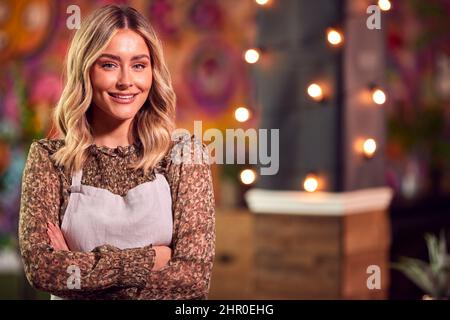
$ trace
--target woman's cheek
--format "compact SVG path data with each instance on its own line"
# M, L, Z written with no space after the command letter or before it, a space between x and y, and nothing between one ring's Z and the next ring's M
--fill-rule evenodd
M152 74L150 73L145 73L147 74L143 74L136 78L136 83L137 87L141 89L143 91L149 91L151 87L152 83Z
M111 71L109 72L104 71L101 67L95 65L91 70L90 74L91 82L94 91L99 90L99 91L108 88L109 84L114 76Z
M112 88L114 88L114 84L116 81L116 77L113 72L106 73L108 72L97 72L95 76L95 87L101 91L106 90Z

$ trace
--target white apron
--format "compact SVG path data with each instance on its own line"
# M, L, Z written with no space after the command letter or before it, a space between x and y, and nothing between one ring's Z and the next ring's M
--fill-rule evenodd
M116 195L108 190L81 184L82 169L72 176L71 192L66 210L62 221L61 228L68 246L71 251L89 252L96 247L107 244L123 249L141 247L149 245L170 245L172 238L173 223L171 194L169 185L163 174L156 174L156 178L152 181L143 183L129 190L125 196ZM51 300L61 300L62 298L52 295Z

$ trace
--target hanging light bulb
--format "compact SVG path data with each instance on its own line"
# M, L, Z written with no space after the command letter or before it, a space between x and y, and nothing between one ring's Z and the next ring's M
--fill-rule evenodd
M386 95L383 90L382 90L378 88L374 88L372 91L372 98L373 102L379 105L381 105L385 103L386 101Z
M305 179L303 185L305 191L310 192L315 192L318 188L319 184L317 176L314 174L308 174Z
M391 8L391 2L388 0L378 0L378 5L381 10L386 11L390 10Z
M321 86L316 83L313 83L308 86L307 91L308 95L314 100L318 102L322 101L324 99L323 90Z
M260 52L256 49L248 49L245 53L244 57L246 62L250 64L254 64L255 63L259 60L260 56Z
M248 185L253 183L256 179L256 174L254 170L250 169L246 169L240 172L240 179L242 183Z
M329 28L327 31L327 39L330 44L334 46L336 46L342 43L343 41L343 35L341 32L334 28Z
M365 140L364 140L362 148L363 148L363 153L366 158L372 158L374 155L376 151L377 147L376 141L374 139L370 138L369 138Z
M237 107L235 111L235 119L240 122L244 122L248 120L250 117L250 112L248 108L244 107Z

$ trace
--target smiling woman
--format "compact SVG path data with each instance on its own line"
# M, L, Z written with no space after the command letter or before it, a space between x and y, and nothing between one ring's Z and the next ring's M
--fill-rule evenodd
M160 42L147 20L131 7L107 6L99 9L84 21L71 43L67 59L67 83L55 111L55 124L61 136L57 139L43 139L32 142L23 176L19 228L19 241L26 277L35 288L52 293L52 299L205 299L208 295L215 245L215 217L211 174L206 149L196 138L185 135L172 140L174 130L175 98L169 73L164 61ZM202 161L183 163L175 160L198 156L199 147L202 151Z

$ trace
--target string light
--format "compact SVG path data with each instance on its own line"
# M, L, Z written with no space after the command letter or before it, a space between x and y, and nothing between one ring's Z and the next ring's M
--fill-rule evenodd
M306 192L314 192L318 189L319 183L317 177L313 174L308 174L304 181L303 186Z
M245 53L244 57L246 62L250 64L254 64L255 63L259 60L260 56L260 54L258 50L254 49L248 49Z
M308 95L314 100L319 102L323 100L324 98L322 87L316 83L313 83L308 86L307 91Z
M256 179L256 174L254 170L250 169L246 169L240 172L240 179L242 183L248 185L253 183Z
M387 11L391 9L391 2L388 0L379 0L378 3L379 8L384 11Z
M343 37L342 33L337 30L333 28L329 28L327 31L327 39L330 44L334 46L336 46L342 43L343 39Z
M374 155L377 148L377 145L375 140L371 138L367 139L363 142L363 153L366 158L372 158Z
M372 98L373 102L379 105L381 105L385 103L386 101L386 96L384 92L384 91L378 88L374 88L372 91Z
M373 158L377 149L377 144L374 138L359 138L355 141L354 146L354 151L367 159Z
M244 122L248 120L250 117L250 110L245 107L237 107L235 111L235 119L240 122Z

